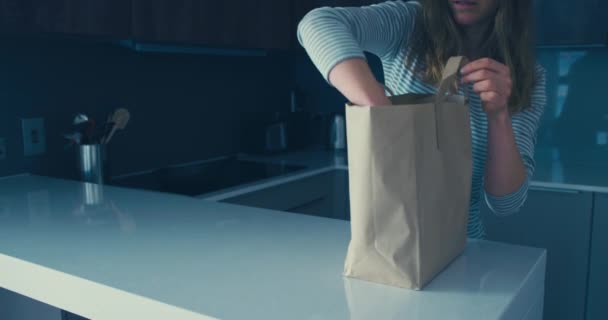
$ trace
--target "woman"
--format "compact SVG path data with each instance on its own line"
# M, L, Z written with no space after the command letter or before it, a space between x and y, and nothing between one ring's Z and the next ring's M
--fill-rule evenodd
M537 129L545 102L545 78L543 68L535 64L531 39L531 0L422 0L418 2L391 1L365 7L339 8L326 7L313 10L300 22L298 29L299 40L325 78L350 101L359 105L381 106L390 104L383 87L375 79L365 59L364 50L381 57L383 65L386 85L396 94L413 93L434 93L444 65L450 56L465 55L471 61L461 68L461 93L468 95L473 147L473 174L468 231L468 237L483 238L485 234L479 214L482 197L496 214L507 214L518 211L525 201L534 166L533 155Z

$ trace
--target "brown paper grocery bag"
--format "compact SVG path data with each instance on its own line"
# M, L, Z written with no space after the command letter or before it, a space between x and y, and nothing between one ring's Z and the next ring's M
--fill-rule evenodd
M345 276L405 288L420 289L431 280L465 249L472 171L471 138L468 107L464 97L448 93L458 79L458 72L465 59L461 57L452 57L447 63L436 95L404 95L391 97L393 105L372 107L347 105L346 109L351 223L351 239L345 264Z

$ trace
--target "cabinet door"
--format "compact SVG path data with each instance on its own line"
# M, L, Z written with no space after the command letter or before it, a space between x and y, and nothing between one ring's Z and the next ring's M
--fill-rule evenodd
M4 34L27 33L34 31L34 15L31 1L25 0L0 0L0 32Z
M356 7L365 6L377 3L385 2L387 0L303 0L301 1L293 1L293 7L294 21L296 24L310 11L316 8L325 7Z
M317 188L324 190L324 194L322 198L289 209L286 211L297 213L319 216L347 221L350 220L349 194L348 191L348 171L336 169L330 172L309 178L312 181L319 187Z
M70 0L37 0L39 8L39 18L47 32L54 32L72 34L116 37L121 38L129 38L131 31L131 5L130 0L100 0L92 1Z
M136 40L144 42L160 42L203 45L218 47L249 48L287 48L290 40L289 26L291 21L290 8L290 1L278 0L244 1L184 0L133 0L133 32Z
M5 33L60 33L84 35L106 36L126 38L130 35L131 25L131 5L130 0L104 0L92 1L70 0L0 0L0 26Z
M0 319L5 320L63 320L61 310L25 296L0 288Z
M556 189L552 190L536 188L532 188L529 193L527 202L520 212L511 216L501 217L491 214L486 206L482 210L482 215L487 231L487 239L504 242L544 248L548 250L545 292L544 320L564 320L583 319L584 315L589 252L592 199L592 193Z
M343 220L349 220L348 171L344 170L334 170L327 172L315 175L290 182L223 200L223 202L303 214Z
M587 320L601 320L606 319L606 309L604 304L606 300L605 296L608 291L608 275L606 271L608 267L608 194L596 194L595 200L593 222L591 247L590 266L589 282L587 306Z
M294 36L297 32L297 27L302 18L313 9L327 6L330 7L358 7L384 2L387 0L301 0L293 1L292 14L294 18L293 18L291 31ZM303 50L297 41L295 35L292 39L292 47L302 51Z
M307 207L311 205L315 205L320 202L329 195L330 190L328 185L320 184L316 175L309 177L248 193L221 201L241 205L283 211L289 211L294 209Z
M605 44L607 40L608 30L608 19L606 19L606 11L608 7L605 0L558 1L552 0L538 0L534 2L537 24L537 38L539 45L576 45Z

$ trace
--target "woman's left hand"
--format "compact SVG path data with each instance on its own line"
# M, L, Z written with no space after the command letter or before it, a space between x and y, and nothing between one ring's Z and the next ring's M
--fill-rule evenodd
M501 115L508 114L508 103L512 88L512 82L509 68L505 65L490 58L483 58L471 62L461 68L462 78L462 83L473 83L473 88L475 92L479 93L484 110L488 117L495 117Z

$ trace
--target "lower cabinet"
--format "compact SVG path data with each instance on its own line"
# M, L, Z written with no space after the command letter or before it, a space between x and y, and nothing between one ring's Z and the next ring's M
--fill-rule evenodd
M317 176L314 179L318 181L323 187L324 193L323 197L314 201L295 206L287 210L291 212L343 220L350 220L350 213L348 187L348 172L345 170L336 170L329 173Z
M591 247L589 283L587 299L587 315L586 320L602 320L608 318L605 304L606 302L606 294L608 291L608 260L608 194L596 194L595 198Z
M89 320L89 319L73 314L66 311L62 311L62 316L61 320Z
M311 215L344 220L349 220L348 174L347 170L336 169L297 180L223 200L222 202L282 211Z
M89 320L79 316L62 310L14 292L0 288L0 319L3 320Z
M64 320L62 317L62 311L56 308L16 293L0 288L0 319L5 320Z
M531 186L526 203L520 212L509 216L498 216L492 213L485 204L482 210L482 217L486 227L487 239L515 244L544 248L548 250L547 263L544 308L544 319L551 320L573 320L584 319L586 305L586 301L593 200L593 193L570 190L537 188Z

